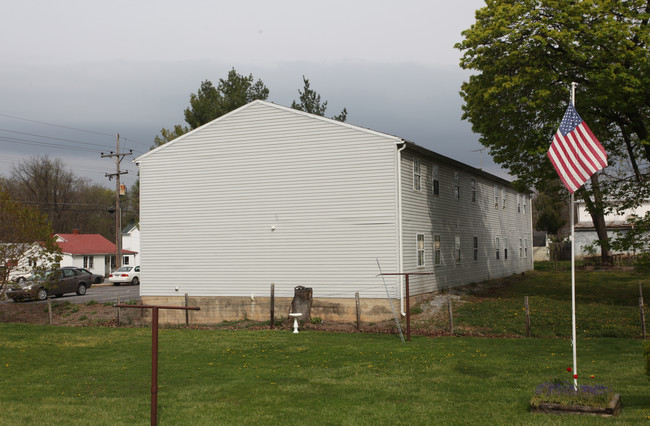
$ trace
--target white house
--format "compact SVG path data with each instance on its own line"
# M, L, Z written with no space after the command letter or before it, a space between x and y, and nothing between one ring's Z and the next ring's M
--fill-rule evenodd
M83 234L74 229L72 234L56 234L57 239L56 242L60 248L62 253L62 259L59 266L73 266L87 269L93 273L102 275L106 277L109 275L115 263L116 248L114 244L99 234ZM132 256L135 254L127 249L122 251L123 256Z
M127 265L136 266L140 264L139 254L140 250L140 234L139 225L133 221L126 226L122 231L122 249L128 252L122 256L122 265Z
M584 201L576 201L576 221L574 230L576 245L576 257L579 258L589 255L588 251L585 247L589 245L593 246L598 241L598 237L594 227L592 219L588 212ZM606 214L604 219L606 224L607 234L610 239L616 236L617 232L625 232L631 227L628 220L630 216L643 217L650 209L650 200L644 200L640 206L618 213L614 211ZM599 250L597 244L595 249Z
M355 316L355 292L360 295L363 320L385 319L392 316L386 290L404 306L403 277L379 275L379 266L384 273L422 272L431 274L410 277L410 295L414 297L447 288L532 270L532 222L529 196L517 192L506 180L438 154L400 138L262 101L254 101L135 159L140 168L141 296L144 303L183 304L185 292L203 310L193 313L193 321L212 322L240 317L267 319L270 285L274 283L276 303L285 303L278 316L286 316L286 303L292 298L295 286L302 285L313 288L312 315L327 319L349 319ZM172 321L185 317L170 311L167 318Z
M116 246L100 234L83 234L76 230L69 234L60 233L55 235L57 244L61 251L61 259L58 265L62 267L71 266L88 269L92 273L108 277L115 263ZM16 279L24 275L30 274L33 266L49 266L47 262L40 256L40 244L33 243L29 252L17 261L17 265L10 275L10 279ZM122 251L124 258L133 258L138 254L128 249Z

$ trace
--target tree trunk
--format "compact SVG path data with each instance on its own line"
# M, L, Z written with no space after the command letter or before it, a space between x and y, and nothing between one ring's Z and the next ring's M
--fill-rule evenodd
M590 198L588 193L582 188L580 194L586 205L590 215L599 240L599 244L601 248L601 262L606 263L609 257L609 245L605 220L604 215L604 209L605 207L600 189L599 183L598 174L594 174L591 178L593 196L593 200Z

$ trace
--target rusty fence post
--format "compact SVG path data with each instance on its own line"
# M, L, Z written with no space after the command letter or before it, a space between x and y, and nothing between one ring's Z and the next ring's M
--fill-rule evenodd
M356 310L356 328L358 332L360 329L360 307L359 292L356 292L355 294Z
M449 326L450 334L454 334L453 312L452 307L452 302L450 293L448 293L447 296L448 314Z
M49 325L53 325L53 321L52 306L51 299L48 297L47 301L48 309Z
M196 310L200 310L199 307L170 306L148 305L125 305L115 304L114 308L129 308L152 309L152 366L151 389L151 426L157 426L157 405L158 383L158 333L159 309L173 309Z
M530 316L529 303L528 296L525 296L524 299L525 308L526 324L526 334L530 339L531 335Z
M644 301L642 291L642 284L643 283L639 282L639 306L640 310L641 322L642 334L643 340L647 339L646 329L645 314L644 305Z
M186 326L189 326L189 310L185 310L185 320ZM188 293L186 293L184 294L185 300L185 307L188 307Z
M275 328L274 310L275 308L274 287L274 283L272 283L270 289L270 328L273 329Z

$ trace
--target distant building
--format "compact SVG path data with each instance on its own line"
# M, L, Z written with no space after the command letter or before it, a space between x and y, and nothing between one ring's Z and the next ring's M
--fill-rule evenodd
M576 244L576 258L581 258L590 254L584 247L593 244L598 241L598 237L594 227L592 219L587 210L584 201L576 201L576 208L575 238ZM645 200L639 207L626 210L621 213L611 212L605 215L605 219L607 234L610 239L615 236L617 232L626 232L631 226L628 219L631 216L643 217L650 209L650 200ZM599 249L597 243L595 248ZM616 254L617 252L611 253Z

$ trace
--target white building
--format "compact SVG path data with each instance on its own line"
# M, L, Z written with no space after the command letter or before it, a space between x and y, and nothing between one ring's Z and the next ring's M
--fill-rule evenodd
M424 272L432 274L411 277L410 296L422 295L446 288L532 270L532 222L529 196L516 192L507 181L428 150L400 138L262 101L254 101L135 159L140 167L141 295L144 303L181 303L186 292L195 304L210 308L193 314L194 321L212 322L240 317L267 319L269 288L274 283L276 303L287 303L298 285L314 288L312 314L326 319L349 319L355 315L355 292L359 292L364 320L384 319L391 316L384 280L394 298L403 298L402 276L379 276L378 262L383 272Z
M597 243L598 237L594 227L592 219L588 212L584 201L576 201L576 221L574 230L576 245L576 258L581 258L590 254L585 247L590 245L595 246L599 254L600 251ZM650 211L650 200L645 200L640 206L632 209L628 209L620 213L614 212L610 212L605 215L605 221L608 238L612 239L619 232L625 232L630 229L629 218L631 216L644 217L647 212Z
M136 266L140 264L139 254L140 252L140 234L139 225L133 221L127 225L122 231L122 249L127 251L127 255L123 253L122 260L122 265Z

